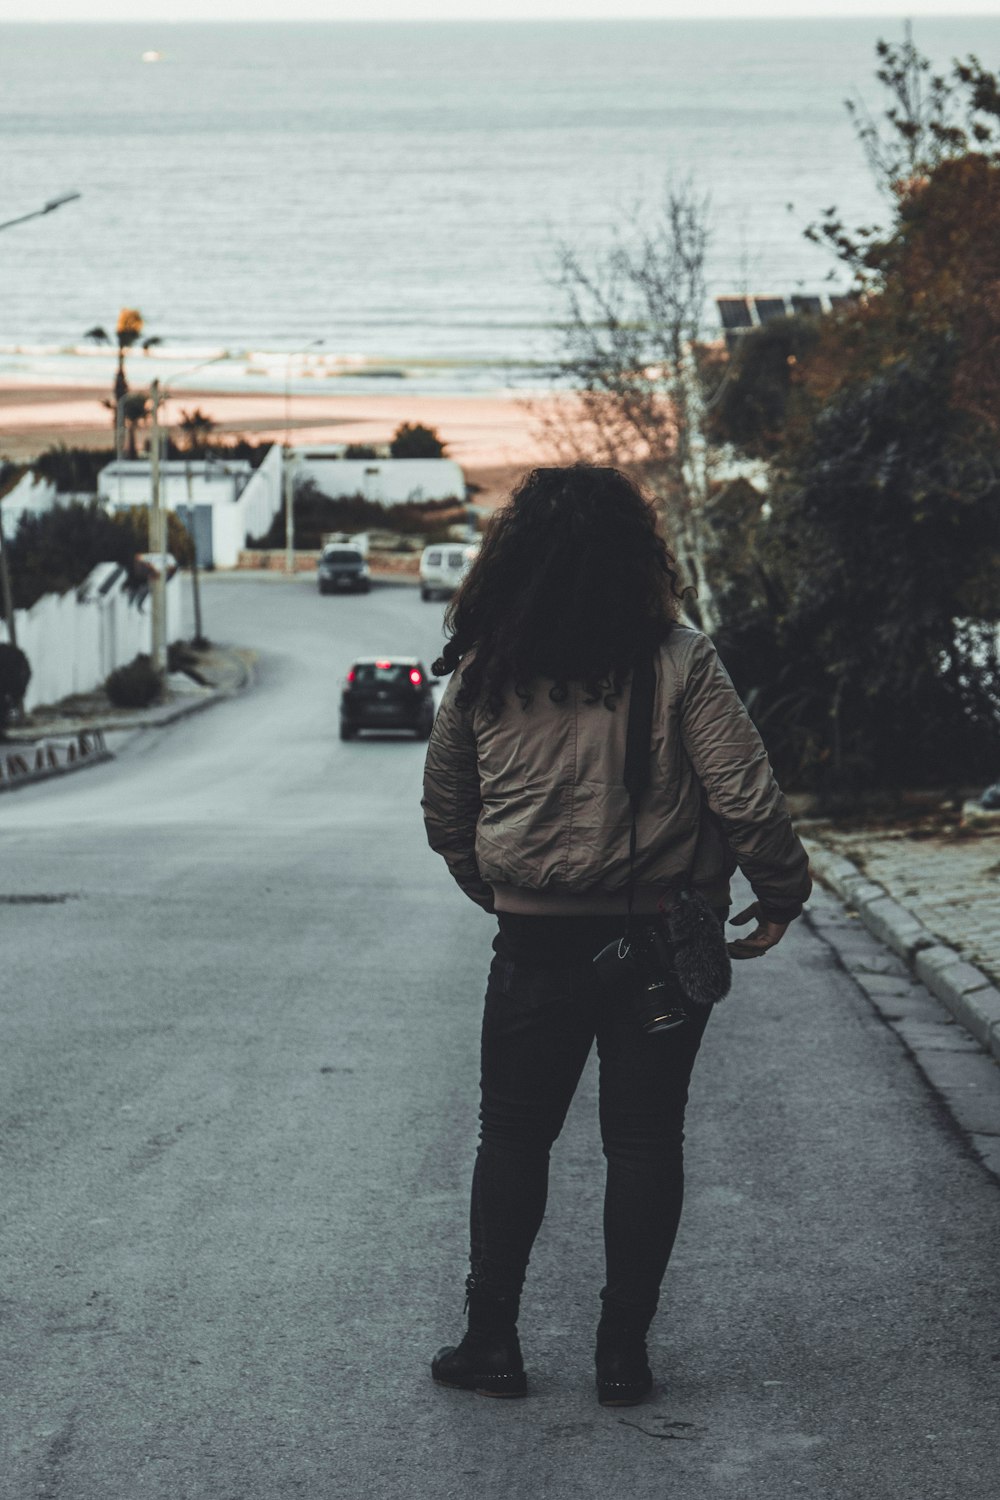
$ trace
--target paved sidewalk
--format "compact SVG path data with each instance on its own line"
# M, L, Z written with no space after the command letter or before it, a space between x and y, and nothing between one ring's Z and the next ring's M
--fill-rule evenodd
M853 911L876 937L907 963L911 972L947 1007L953 1017L1000 1062L1000 828L995 821L972 827L959 822L957 814L934 812L895 822L848 826L817 821L801 824L815 874Z
M1000 983L1000 823L984 829L963 828L956 819L918 818L899 825L844 828L829 824L803 824L803 832L827 849L851 860L868 878L882 885L888 894L905 906L932 934Z

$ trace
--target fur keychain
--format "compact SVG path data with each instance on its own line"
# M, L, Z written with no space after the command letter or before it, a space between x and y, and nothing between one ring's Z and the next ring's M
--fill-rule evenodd
M660 900L658 909L669 940L675 975L687 998L696 1006L708 1007L720 1000L729 992L732 977L731 964L723 929L712 909L700 893L689 887L671 892Z

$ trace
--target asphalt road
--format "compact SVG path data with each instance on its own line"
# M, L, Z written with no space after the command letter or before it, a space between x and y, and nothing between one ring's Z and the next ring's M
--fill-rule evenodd
M261 651L257 687L241 698L133 743L117 762L0 799L2 976L0 1077L2 1374L0 1494L13 1500L219 1500L597 1497L994 1500L1000 1485L996 1425L1000 1356L996 1312L1000 1197L901 1048L818 934L799 922L777 953L739 969L737 990L710 1025L689 1114L689 1202L652 1348L660 1386L652 1404L615 1414L593 1402L591 1348L601 1276L601 1165L589 1071L555 1155L550 1210L531 1269L521 1325L533 1392L528 1402L501 1403L434 1388L426 1371L431 1352L460 1331L467 1185L475 1141L478 1016L493 924L455 891L423 841L418 805L422 747L404 739L337 741L337 684L353 653L399 650L433 656L442 614L406 587L379 587L366 598L321 598L309 584L218 579L205 586L208 633Z

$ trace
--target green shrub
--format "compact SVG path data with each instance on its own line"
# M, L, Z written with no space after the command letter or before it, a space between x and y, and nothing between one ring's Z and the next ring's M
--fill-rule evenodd
M94 449L71 447L60 443L52 446L39 455L32 467L37 478L50 481L60 493L72 492L96 494L98 473L116 457L114 447Z
M23 697L31 677L31 668L25 653L13 645L2 643L0 647L0 738L3 737L4 730L11 714Z
M365 460L376 459L378 455L375 448L369 444L359 443L349 443L345 449L344 458L350 460Z
M118 562L133 576L135 555L145 548L144 537L125 515L110 516L96 502L86 505L75 503L38 514L23 514L13 539L6 541L14 608L27 609L48 592L63 592L82 583L95 565L105 562Z
M393 458L438 458L444 456L446 447L435 429L419 424L403 423L396 431L390 444L390 453Z
M984 590L983 562L1000 558L1000 480L995 471L995 437L945 400L951 353L928 344L866 381L851 384L828 402L769 490L769 516L757 519L741 590L731 583L723 599L725 623L715 642L764 739L777 772L786 786L831 797L881 789L945 787L982 784L995 777L1000 753L1000 646L996 622L996 562L990 616L978 619L968 613L969 582Z
M105 690L109 699L116 707L131 708L147 707L160 696L161 682L148 656L139 655L130 663L113 671L105 681Z

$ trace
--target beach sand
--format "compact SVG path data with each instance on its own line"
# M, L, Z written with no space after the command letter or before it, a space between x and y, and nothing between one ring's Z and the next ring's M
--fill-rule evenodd
M529 401L501 394L491 396L293 395L287 416L287 430L293 443L386 442L403 421L433 426L447 445L447 453L463 467L469 482L480 487L476 501L490 508L501 502L513 481L526 467L552 460L538 432ZM51 386L0 378L0 457L23 463L57 442L70 446L99 447L112 445L110 413L100 403L109 395L106 387ZM281 393L247 392L245 394L186 389L180 394L168 394L160 409L165 423L176 424L182 411L199 407L216 422L220 437L244 437L282 442L286 435L286 401Z

